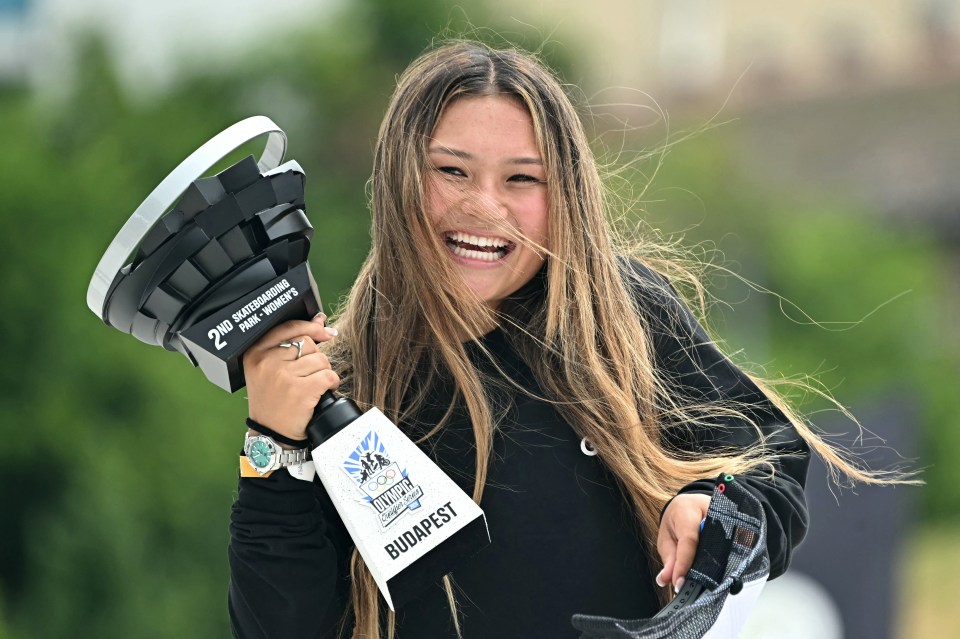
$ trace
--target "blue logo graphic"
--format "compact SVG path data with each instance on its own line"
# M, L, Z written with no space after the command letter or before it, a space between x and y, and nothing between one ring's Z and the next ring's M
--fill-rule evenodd
M382 526L387 526L405 511L418 509L421 505L419 500L423 495L422 489L412 483L405 468L401 469L399 465L391 460L387 450L376 431L370 431L350 455L343 461L342 468L358 486L364 495L364 501L370 504L377 512Z

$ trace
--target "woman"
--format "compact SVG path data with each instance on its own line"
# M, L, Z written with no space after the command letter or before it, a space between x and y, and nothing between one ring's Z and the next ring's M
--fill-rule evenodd
M378 603L378 592L319 484L298 481L285 472L241 480L232 520L230 610L235 634L245 637L379 636L395 632L401 637L576 637L568 620L575 612L634 618L652 615L681 583L692 562L713 481L721 470L741 475L766 511L772 577L784 572L808 525L803 489L810 445L841 469L865 479L719 352L661 274L671 267L643 245L628 257L614 246L598 172L577 114L555 78L530 56L458 41L425 53L400 78L378 136L371 184L372 248L334 328L325 328L324 317L278 326L245 355L250 418L294 443L305 438L305 427L322 392L338 387L362 406L378 406L483 506L493 543L395 616ZM276 344L304 340L302 356Z

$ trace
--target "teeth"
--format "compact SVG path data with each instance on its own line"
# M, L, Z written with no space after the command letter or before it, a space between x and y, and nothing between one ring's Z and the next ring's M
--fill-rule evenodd
M447 234L448 240L470 244L476 246L485 247L492 246L502 248L509 246L509 241L505 239L496 237L484 237L458 232L451 232Z
M476 251L463 248L457 245L453 245L450 250L456 255L465 258L492 262L502 258L502 253L498 251L494 252Z

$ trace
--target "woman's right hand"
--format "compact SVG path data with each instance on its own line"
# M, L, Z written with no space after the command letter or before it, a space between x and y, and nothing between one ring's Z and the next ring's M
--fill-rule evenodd
M317 343L325 342L336 336L336 330L324 326L326 315L319 314L310 321L296 320L286 322L273 328L243 354L243 365L246 382L250 418L291 439L306 439L305 430L322 395L329 390L334 390L339 387L340 378L331 368L328 358L318 350ZM297 347L283 348L279 346L281 342L294 342L303 340L302 355L297 359Z

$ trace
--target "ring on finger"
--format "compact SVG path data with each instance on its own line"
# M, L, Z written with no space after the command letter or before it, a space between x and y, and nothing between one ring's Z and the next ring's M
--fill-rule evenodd
M295 360L301 359L302 351L304 341L303 339L296 341L282 341L278 346L285 348L290 348L296 346L297 350L297 354Z

